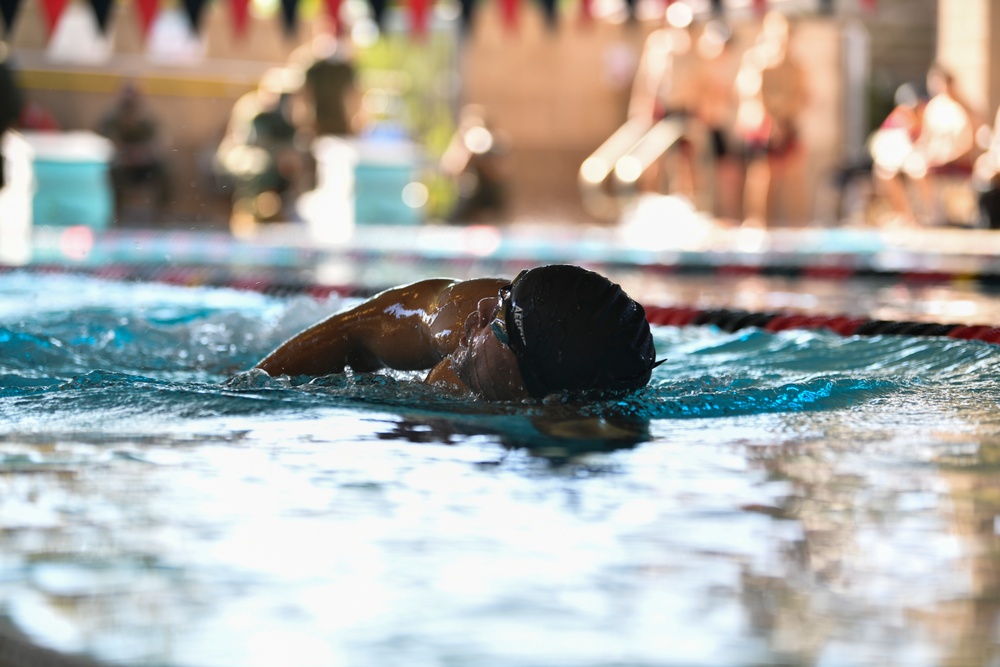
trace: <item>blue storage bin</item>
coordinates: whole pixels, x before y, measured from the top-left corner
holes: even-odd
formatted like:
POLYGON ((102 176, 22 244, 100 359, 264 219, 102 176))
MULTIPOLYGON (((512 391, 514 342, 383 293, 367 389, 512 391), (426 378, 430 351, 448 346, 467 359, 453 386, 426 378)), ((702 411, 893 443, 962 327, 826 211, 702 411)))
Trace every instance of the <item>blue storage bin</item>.
POLYGON ((82 225, 97 229, 103 229, 109 226, 114 214, 114 206, 110 188, 107 163, 55 161, 36 158, 33 164, 36 182, 36 188, 32 203, 32 216, 35 225, 67 226, 82 225))
POLYGON ((112 143, 105 138, 90 132, 40 133, 26 132, 22 135, 30 146, 33 177, 32 210, 33 225, 64 226, 82 225, 97 229, 104 229, 111 225, 114 214, 114 204, 109 175, 109 164, 113 151, 112 143))
POLYGON ((362 158, 355 167, 355 220, 357 224, 392 224, 415 225, 421 223, 421 211, 407 205, 403 199, 403 191, 406 186, 415 180, 415 169, 412 163, 393 164, 389 163, 365 162, 363 153, 362 158))

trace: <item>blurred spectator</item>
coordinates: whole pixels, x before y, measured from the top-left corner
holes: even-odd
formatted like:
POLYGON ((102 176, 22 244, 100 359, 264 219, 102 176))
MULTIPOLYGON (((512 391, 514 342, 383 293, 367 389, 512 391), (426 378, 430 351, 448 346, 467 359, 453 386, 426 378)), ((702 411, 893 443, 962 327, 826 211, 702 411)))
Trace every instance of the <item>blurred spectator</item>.
POLYGON ((971 177, 975 148, 974 134, 975 114, 957 93, 954 77, 940 65, 932 65, 927 76, 927 87, 930 98, 924 105, 911 101, 898 104, 872 142, 872 148, 877 182, 887 197, 895 215, 893 221, 905 224, 939 224, 946 221, 937 181, 943 176, 957 176, 966 181, 971 177), (920 208, 916 213, 909 198, 904 177, 913 183, 920 208))
POLYGON ((895 106, 869 140, 869 148, 873 161, 873 174, 878 192, 886 199, 896 219, 912 221, 913 215, 903 178, 904 163, 913 153, 915 144, 920 134, 923 114, 927 101, 912 84, 903 84, 897 90, 894 97, 895 106))
POLYGON ((483 213, 500 213, 506 208, 508 201, 508 150, 507 141, 492 125, 482 107, 477 105, 467 105, 460 113, 458 127, 440 161, 442 172, 456 181, 457 199, 453 210, 447 219, 451 222, 470 222, 483 213))
MULTIPOLYGON (((21 113, 23 102, 20 89, 17 83, 15 73, 8 59, 8 51, 6 45, 0 42, 0 142, 2 140, 4 133, 15 125, 21 113)), ((5 185, 4 160, 2 153, 0 153, 0 189, 5 185)))
POLYGON ((740 219, 741 213, 743 157, 733 136, 736 108, 735 82, 739 66, 739 59, 733 48, 731 30, 722 20, 713 20, 706 25, 696 43, 697 66, 693 82, 693 115, 707 133, 708 148, 711 154, 714 177, 708 181, 712 187, 712 211, 719 217, 728 220, 740 219))
POLYGON ((1000 229, 1000 109, 998 109, 993 126, 987 151, 976 161, 975 170, 979 188, 981 192, 979 201, 981 217, 989 229, 1000 229))
POLYGON ((765 226, 781 219, 797 223, 804 219, 804 181, 805 151, 799 132, 799 119, 807 103, 806 73, 790 52, 792 27, 787 18, 778 12, 772 11, 765 15, 757 43, 744 54, 736 82, 739 103, 736 120, 736 132, 743 144, 747 161, 744 200, 745 225, 765 226))
POLYGON ((100 121, 98 132, 111 140, 115 149, 111 167, 111 175, 116 207, 119 215, 128 190, 142 185, 151 184, 156 190, 155 201, 158 211, 162 213, 168 208, 171 194, 169 175, 159 141, 158 122, 147 110, 141 94, 134 82, 126 82, 122 87, 115 105, 100 121))
POLYGON ((651 33, 645 41, 634 80, 628 111, 628 118, 642 118, 652 125, 661 120, 668 119, 682 123, 682 138, 678 141, 677 148, 649 167, 641 180, 647 189, 658 191, 665 188, 694 200, 695 188, 692 148, 687 138, 687 122, 693 106, 694 78, 697 59, 692 41, 690 12, 678 16, 677 11, 684 11, 685 5, 677 3, 673 12, 669 9, 665 14, 664 26, 651 33))
POLYGON ((277 220, 284 213, 286 200, 301 188, 300 179, 304 169, 303 152, 297 141, 297 129, 292 119, 291 96, 302 85, 294 70, 273 68, 265 73, 256 90, 241 97, 234 106, 226 132, 216 154, 216 167, 224 181, 233 187, 233 211, 231 221, 232 230, 239 234, 249 231, 257 221, 277 220))
POLYGON ((290 58, 290 66, 301 69, 304 75, 304 80, 301 90, 302 108, 296 118, 296 124, 313 137, 326 135, 345 136, 357 133, 360 103, 356 80, 356 70, 350 51, 350 44, 329 33, 321 33, 310 42, 294 52, 290 58))

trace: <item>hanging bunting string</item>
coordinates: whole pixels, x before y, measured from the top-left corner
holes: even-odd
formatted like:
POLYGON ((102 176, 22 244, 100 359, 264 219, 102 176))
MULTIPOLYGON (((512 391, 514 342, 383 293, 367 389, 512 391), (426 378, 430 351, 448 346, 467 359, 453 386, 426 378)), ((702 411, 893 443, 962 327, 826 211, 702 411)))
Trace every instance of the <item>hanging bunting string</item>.
MULTIPOLYGON (((406 0, 404 6, 408 11, 410 32, 415 36, 424 37, 429 30, 436 0, 406 0)), ((147 39, 161 6, 161 0, 132 0, 143 40, 147 39)), ((243 39, 248 32, 251 0, 229 0, 229 9, 234 37, 243 39)), ((48 37, 53 35, 68 5, 71 0, 40 0, 39 4, 48 37)), ((515 31, 519 26, 520 0, 496 0, 502 25, 507 31, 515 31)), ((280 8, 285 34, 290 37, 295 36, 298 30, 298 11, 301 0, 281 0, 280 8)), ((180 4, 187 15, 193 32, 200 33, 203 13, 210 0, 181 0, 180 4)), ((94 14, 101 32, 106 34, 116 0, 87 0, 94 14)), ((10 34, 23 0, 0 0, 0 15, 4 23, 4 35, 10 34)), ((342 34, 345 28, 340 15, 344 0, 321 0, 330 21, 333 34, 342 34)), ((537 0, 548 28, 557 30, 559 23, 559 0, 537 0)), ((460 0, 460 31, 465 36, 472 28, 477 0, 460 0)), ((383 29, 388 0, 367 0, 373 18, 378 27, 383 29)), ((579 0, 579 21, 582 25, 594 19, 594 0, 579 0)), ((750 0, 751 10, 760 17, 769 10, 769 0, 750 0)), ((818 11, 824 15, 836 14, 835 0, 818 0, 818 11)), ((724 0, 709 0, 707 7, 713 16, 721 16, 725 13, 724 0)), ((859 9, 867 14, 877 12, 877 0, 857 0, 859 9)), ((630 19, 635 19, 638 0, 624 0, 630 19)), ((682 0, 659 0, 665 9, 682 0)))

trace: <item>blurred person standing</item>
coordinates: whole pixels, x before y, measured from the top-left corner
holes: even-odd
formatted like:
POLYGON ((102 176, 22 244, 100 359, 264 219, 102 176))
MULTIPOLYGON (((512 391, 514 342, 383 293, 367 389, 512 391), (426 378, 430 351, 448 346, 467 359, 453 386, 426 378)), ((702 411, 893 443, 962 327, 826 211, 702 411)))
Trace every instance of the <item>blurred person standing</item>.
MULTIPOLYGON (((0 42, 0 142, 7 130, 12 129, 17 123, 22 111, 23 103, 23 98, 16 79, 16 75, 8 56, 8 49, 5 43, 0 42)), ((5 186, 5 161, 0 151, 0 190, 5 186)))
POLYGON ((737 103, 735 84, 740 62, 732 44, 733 36, 729 26, 720 20, 712 20, 704 28, 696 43, 697 66, 693 82, 693 115, 706 134, 714 178, 708 179, 711 186, 711 207, 714 214, 725 220, 741 219, 743 157, 733 135, 737 103))
POLYGON ((355 134, 358 130, 360 99, 356 78, 356 69, 348 42, 324 32, 293 53, 289 60, 290 67, 300 69, 304 75, 300 94, 302 105, 295 118, 297 126, 314 137, 321 136, 347 136, 355 134))
POLYGON ((917 87, 911 84, 902 84, 895 92, 893 109, 869 139, 869 151, 872 157, 872 175, 877 193, 884 197, 889 206, 893 217, 891 222, 913 222, 914 218, 907 191, 905 179, 904 164, 913 153, 915 144, 921 132, 922 116, 927 103, 926 96, 917 91, 917 87))
POLYGON ((111 175, 116 210, 120 216, 126 193, 129 189, 149 183, 155 188, 155 204, 159 213, 165 213, 170 203, 171 191, 169 175, 159 139, 159 123, 148 111, 138 88, 134 82, 128 80, 122 86, 114 106, 101 120, 97 132, 111 140, 115 150, 111 165, 111 175))
POLYGON ((1000 109, 998 109, 993 126, 988 147, 985 153, 977 159, 974 172, 980 193, 979 200, 980 214, 985 226, 991 229, 1000 229, 1000 109))
POLYGON ((628 109, 628 119, 641 118, 651 126, 663 120, 680 122, 682 135, 674 149, 669 150, 662 160, 653 163, 647 170, 640 182, 649 190, 656 192, 666 189, 682 196, 693 202, 695 197, 695 179, 692 147, 688 137, 688 121, 692 112, 697 58, 692 37, 692 15, 686 4, 678 3, 670 5, 664 15, 664 25, 651 33, 645 40, 634 79, 628 109))
POLYGON ((500 214, 507 208, 509 193, 509 151, 508 142, 502 133, 498 132, 489 119, 484 108, 478 105, 470 104, 463 108, 460 114, 456 131, 441 158, 440 165, 442 172, 454 181, 457 191, 456 203, 447 219, 453 223, 468 223, 485 214, 500 214))
POLYGON ((805 219, 804 181, 805 151, 799 131, 799 119, 807 104, 806 73, 791 53, 792 24, 780 12, 772 11, 765 15, 757 43, 744 54, 736 81, 739 103, 736 119, 736 128, 746 154, 746 174, 744 198, 744 225, 765 227, 779 220, 799 222, 805 219))
POLYGON ((225 134, 216 152, 215 163, 217 172, 224 185, 232 188, 233 206, 230 225, 234 235, 243 236, 251 233, 259 221, 278 220, 285 211, 286 200, 292 197, 302 188, 301 179, 304 168, 304 153, 292 115, 292 97, 301 85, 301 78, 295 70, 284 68, 272 68, 263 75, 256 89, 242 96, 234 105, 225 134))

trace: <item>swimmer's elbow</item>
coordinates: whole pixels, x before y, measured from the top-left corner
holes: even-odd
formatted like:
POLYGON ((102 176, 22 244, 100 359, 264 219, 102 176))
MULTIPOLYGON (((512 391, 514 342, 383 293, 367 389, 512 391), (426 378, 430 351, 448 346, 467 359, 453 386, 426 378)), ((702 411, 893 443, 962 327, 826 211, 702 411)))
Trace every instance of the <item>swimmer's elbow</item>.
POLYGON ((274 378, 283 375, 295 377, 300 376, 309 376, 314 377, 343 372, 345 363, 333 364, 317 360, 314 355, 291 353, 284 348, 279 348, 257 363, 256 368, 264 371, 274 378))
POLYGON ((368 351, 363 349, 353 349, 346 353, 328 354, 323 350, 305 350, 297 346, 284 346, 278 348, 259 362, 255 367, 266 372, 273 377, 284 375, 295 377, 303 376, 314 377, 343 373, 348 366, 358 372, 369 372, 381 369, 385 366, 368 351))

